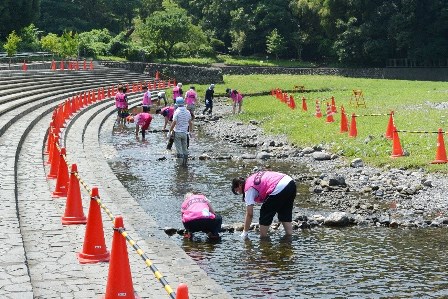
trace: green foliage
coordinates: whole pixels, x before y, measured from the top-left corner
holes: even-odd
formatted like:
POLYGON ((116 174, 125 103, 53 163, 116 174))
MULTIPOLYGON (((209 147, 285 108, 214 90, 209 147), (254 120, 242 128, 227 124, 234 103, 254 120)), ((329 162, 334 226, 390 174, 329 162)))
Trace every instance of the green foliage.
POLYGON ((6 42, 3 46, 3 47, 7 53, 8 56, 11 57, 17 53, 17 51, 20 41, 21 43, 21 38, 17 35, 15 31, 13 30, 8 36, 6 42))
POLYGON ((41 47, 45 50, 51 52, 53 55, 61 53, 61 44, 60 39, 57 35, 53 33, 46 34, 48 35, 42 37, 40 41, 41 47))
POLYGON ((230 45, 229 50, 233 52, 238 54, 240 57, 243 50, 245 43, 246 39, 246 35, 244 31, 231 30, 230 33, 232 40, 231 47, 230 45))
POLYGON ((36 26, 34 24, 30 24, 30 25, 25 27, 21 29, 20 34, 21 42, 19 48, 23 51, 36 51, 40 50, 39 37, 40 32, 36 26))
POLYGON ((84 32, 79 34, 79 47, 80 53, 84 56, 92 57, 96 57, 99 55, 104 55, 108 54, 112 37, 109 31, 105 28, 101 30, 99 29, 95 29, 88 32, 84 32))
POLYGON ((2 0, 0 3, 0 40, 5 40, 9 33, 13 31, 20 32, 21 29, 26 26, 37 21, 40 11, 40 0, 25 1, 21 0, 2 0))
POLYGON ((76 57, 78 53, 79 43, 79 35, 76 33, 71 32, 73 31, 65 31, 62 35, 59 40, 60 42, 60 55, 65 58, 74 57, 76 57))
MULTIPOLYGON (((186 43, 190 41, 190 32, 192 25, 184 10, 172 6, 168 11, 157 11, 149 17, 147 19, 145 23, 142 23, 140 28, 138 28, 138 34, 143 44, 148 47, 154 47, 163 50, 166 58, 169 59, 173 56, 173 49, 176 44, 182 42, 186 43)), ((167 1, 164 1, 164 5, 170 7, 171 2, 167 1)))
POLYGON ((266 45, 267 49, 267 53, 272 54, 274 54, 277 61, 280 54, 281 55, 285 50, 286 49, 285 42, 284 38, 279 34, 277 29, 275 29, 267 36, 266 45))

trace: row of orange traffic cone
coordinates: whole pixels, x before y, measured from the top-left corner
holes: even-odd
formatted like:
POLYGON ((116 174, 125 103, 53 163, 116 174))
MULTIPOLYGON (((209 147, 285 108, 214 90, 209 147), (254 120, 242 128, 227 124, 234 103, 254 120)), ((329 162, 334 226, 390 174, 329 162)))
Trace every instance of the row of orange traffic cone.
MULTIPOLYGON (((77 253, 78 261, 83 264, 88 263, 106 262, 110 260, 110 265, 106 290, 105 298, 116 298, 117 296, 127 298, 136 298, 134 292, 127 251, 126 241, 118 231, 118 228, 124 228, 122 216, 115 217, 114 224, 114 232, 111 252, 108 251, 105 242, 101 212, 99 204, 97 202, 99 195, 97 187, 93 187, 90 196, 91 197, 88 217, 84 216, 77 165, 72 163, 70 173, 68 171, 66 157, 66 148, 59 148, 59 134, 61 129, 64 125, 65 121, 70 115, 66 111, 75 106, 66 101, 64 104, 57 107, 53 115, 53 120, 50 124, 50 132, 48 138, 47 150, 51 164, 48 178, 56 179, 56 185, 51 197, 66 197, 66 205, 64 214, 61 218, 62 225, 86 224, 86 231, 82 251, 77 253)), ((177 291, 176 299, 184 299, 188 298, 188 287, 184 284, 179 284, 177 291)))

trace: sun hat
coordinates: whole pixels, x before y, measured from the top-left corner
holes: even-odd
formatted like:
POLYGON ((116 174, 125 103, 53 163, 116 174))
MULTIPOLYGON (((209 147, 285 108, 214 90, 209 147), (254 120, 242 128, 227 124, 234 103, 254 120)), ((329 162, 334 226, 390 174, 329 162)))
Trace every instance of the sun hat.
POLYGON ((179 106, 183 106, 185 103, 184 99, 181 97, 177 97, 176 100, 176 105, 179 106))

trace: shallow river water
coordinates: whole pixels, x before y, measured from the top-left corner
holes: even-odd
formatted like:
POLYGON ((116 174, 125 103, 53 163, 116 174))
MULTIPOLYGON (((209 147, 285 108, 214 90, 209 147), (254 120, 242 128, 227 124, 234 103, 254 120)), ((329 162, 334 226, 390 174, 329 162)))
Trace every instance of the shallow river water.
MULTIPOLYGON (((448 298, 448 249, 447 230, 443 228, 409 229, 399 229, 364 227, 352 227, 340 229, 319 227, 314 229, 296 231, 292 238, 284 238, 280 231, 273 233, 269 241, 260 241, 256 233, 250 232, 250 240, 242 241, 237 233, 223 233, 221 241, 212 243, 207 241, 204 235, 198 233, 192 241, 175 234, 170 237, 234 298, 444 298, 448 298)), ((186 192, 192 191, 203 192, 211 200, 215 210, 222 215, 224 224, 235 224, 243 221, 245 209, 240 197, 233 195, 230 189, 230 182, 233 177, 247 174, 256 167, 267 167, 254 160, 213 159, 202 161, 196 158, 203 153, 226 155, 250 153, 251 149, 243 148, 206 137, 200 132, 191 140, 190 153, 195 159, 190 160, 187 167, 180 166, 170 153, 166 153, 166 133, 160 132, 147 133, 147 141, 142 141, 134 136, 134 125, 123 128, 114 128, 113 135, 102 133, 101 140, 107 159, 115 174, 138 202, 159 224, 161 229, 165 227, 183 228, 180 218, 180 205, 186 192)), ((295 206, 303 214, 326 213, 330 212, 306 204, 306 198, 310 196, 307 185, 299 185, 295 206)), ((292 165, 283 161, 268 161, 270 168, 287 173, 307 171, 303 165, 292 165)), ((151 128, 162 128, 162 117, 155 115, 151 128)), ((255 211, 254 222, 258 219, 258 207, 255 211)))

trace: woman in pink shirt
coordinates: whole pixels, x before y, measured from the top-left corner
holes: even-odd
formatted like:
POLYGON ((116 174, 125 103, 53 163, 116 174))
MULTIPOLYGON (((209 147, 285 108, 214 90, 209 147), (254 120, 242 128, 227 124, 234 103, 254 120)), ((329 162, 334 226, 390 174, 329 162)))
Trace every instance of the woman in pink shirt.
POLYGON ((243 101, 243 96, 236 90, 235 89, 233 90, 227 87, 226 92, 233 102, 233 114, 235 114, 236 110, 236 106, 238 106, 238 114, 241 113, 241 109, 243 101))
POLYGON ((260 238, 266 238, 269 228, 273 221, 274 216, 277 214, 278 220, 282 223, 286 235, 292 235, 292 215, 294 200, 296 196, 296 185, 294 180, 289 176, 280 172, 268 171, 261 171, 253 174, 245 179, 241 177, 233 179, 232 184, 232 192, 237 195, 243 193, 243 200, 246 205, 246 212, 244 224, 244 229, 241 235, 242 238, 247 238, 253 217, 254 205, 261 204, 259 220, 260 230, 260 238))
POLYGON ((182 222, 186 230, 185 237, 192 238, 194 232, 198 232, 201 231, 206 233, 210 239, 215 239, 219 238, 219 232, 221 231, 222 219, 220 215, 216 214, 210 202, 205 195, 201 194, 187 193, 184 201, 181 206, 182 222))
POLYGON ((149 107, 145 106, 143 106, 143 112, 139 113, 133 117, 136 125, 136 136, 138 136, 139 131, 139 127, 141 127, 142 137, 143 141, 145 138, 145 133, 149 128, 150 124, 152 120, 152 116, 149 112, 149 107))

